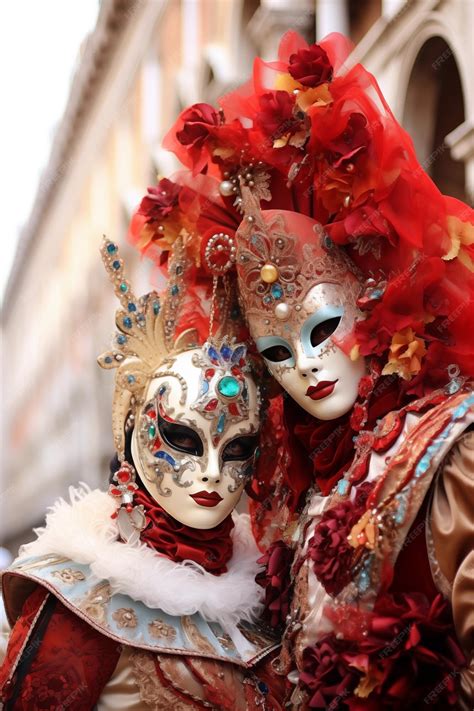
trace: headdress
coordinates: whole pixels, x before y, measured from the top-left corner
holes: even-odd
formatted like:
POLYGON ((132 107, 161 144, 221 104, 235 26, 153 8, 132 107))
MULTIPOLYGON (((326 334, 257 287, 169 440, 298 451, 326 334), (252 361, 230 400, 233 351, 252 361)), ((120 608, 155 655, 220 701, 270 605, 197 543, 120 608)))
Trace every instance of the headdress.
MULTIPOLYGON (((464 374, 472 373, 474 314, 474 213, 468 206, 441 194, 417 160, 411 139, 395 120, 373 76, 360 65, 347 66, 350 47, 343 37, 333 34, 311 47, 293 31, 282 37, 277 61, 268 63, 257 57, 251 81, 220 99, 220 110, 201 103, 184 110, 163 143, 176 154, 197 180, 213 186, 209 202, 226 206, 218 218, 232 224, 232 237, 246 207, 245 190, 250 191, 265 215, 266 210, 290 211, 313 219, 357 267, 364 288, 359 297, 359 308, 365 312, 355 328, 356 347, 362 355, 379 357, 386 372, 399 374, 409 391, 418 395, 446 379, 446 368, 455 362, 464 374)), ((197 253, 204 231, 196 229, 192 240, 197 253)), ((322 235, 316 230, 314 242, 317 250, 322 235)), ((303 247, 308 235, 302 234, 303 247)))

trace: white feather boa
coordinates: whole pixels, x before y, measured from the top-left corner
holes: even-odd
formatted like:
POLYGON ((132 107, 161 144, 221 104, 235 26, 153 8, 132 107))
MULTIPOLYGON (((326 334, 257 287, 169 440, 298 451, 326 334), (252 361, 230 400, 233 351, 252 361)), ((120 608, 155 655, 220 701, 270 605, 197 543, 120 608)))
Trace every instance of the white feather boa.
POLYGON ((194 562, 176 563, 157 554, 142 542, 132 546, 119 541, 116 523, 110 517, 115 509, 114 501, 107 493, 81 484, 80 488, 69 487, 70 503, 60 498, 47 514, 45 527, 34 530, 38 538, 20 549, 20 558, 50 554, 65 556, 79 563, 89 565, 94 576, 99 580, 106 579, 111 584, 113 592, 125 594, 153 609, 158 608, 171 615, 190 615, 198 611, 206 620, 218 622, 225 628, 235 625, 239 620, 253 620, 261 611, 261 589, 254 581, 259 568, 256 562, 259 552, 252 537, 248 515, 234 515, 235 527, 233 531, 233 555, 227 567, 229 571, 219 576, 213 575, 194 562))

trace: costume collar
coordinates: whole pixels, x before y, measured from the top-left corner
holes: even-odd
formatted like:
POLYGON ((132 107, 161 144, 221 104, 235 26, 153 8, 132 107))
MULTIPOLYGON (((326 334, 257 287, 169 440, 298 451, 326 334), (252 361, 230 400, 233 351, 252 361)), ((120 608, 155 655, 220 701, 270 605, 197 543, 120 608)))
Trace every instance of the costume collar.
POLYGON ((18 563, 26 557, 54 554, 82 564, 88 564, 95 578, 110 582, 112 592, 127 595, 153 609, 158 608, 170 615, 190 615, 199 612, 204 619, 221 623, 224 627, 257 617, 261 610, 261 590, 254 580, 259 568, 256 562, 259 554, 251 533, 249 516, 236 514, 233 535, 233 555, 227 566, 227 572, 217 576, 205 571, 199 564, 190 561, 177 563, 159 555, 142 542, 132 546, 119 540, 116 522, 110 518, 116 507, 111 497, 103 491, 90 489, 83 483, 79 488, 70 487, 70 502, 59 499, 47 515, 45 527, 34 531, 39 538, 21 548, 18 563))

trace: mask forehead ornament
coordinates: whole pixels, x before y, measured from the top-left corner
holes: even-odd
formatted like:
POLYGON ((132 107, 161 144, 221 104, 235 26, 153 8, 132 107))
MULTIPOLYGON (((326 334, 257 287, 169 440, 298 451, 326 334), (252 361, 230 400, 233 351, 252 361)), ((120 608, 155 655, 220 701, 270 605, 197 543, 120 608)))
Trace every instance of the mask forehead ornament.
POLYGON ((257 201, 249 189, 244 186, 242 190, 245 217, 237 231, 237 268, 241 295, 246 315, 265 321, 267 326, 287 321, 301 310, 304 298, 311 288, 319 284, 343 284, 354 303, 360 290, 357 270, 348 257, 334 245, 319 223, 304 215, 288 211, 261 210, 257 201))

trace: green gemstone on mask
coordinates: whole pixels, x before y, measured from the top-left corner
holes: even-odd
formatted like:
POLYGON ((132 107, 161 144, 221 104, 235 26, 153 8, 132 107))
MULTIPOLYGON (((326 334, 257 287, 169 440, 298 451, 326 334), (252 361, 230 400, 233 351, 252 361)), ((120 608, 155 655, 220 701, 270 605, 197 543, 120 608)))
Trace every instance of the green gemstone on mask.
POLYGON ((220 394, 227 398, 233 398, 239 395, 241 388, 240 384, 236 378, 232 376, 225 376, 220 379, 217 385, 217 389, 220 394))
POLYGON ((153 439, 155 437, 156 433, 156 428, 154 425, 150 425, 148 429, 148 433, 149 439, 153 439))

